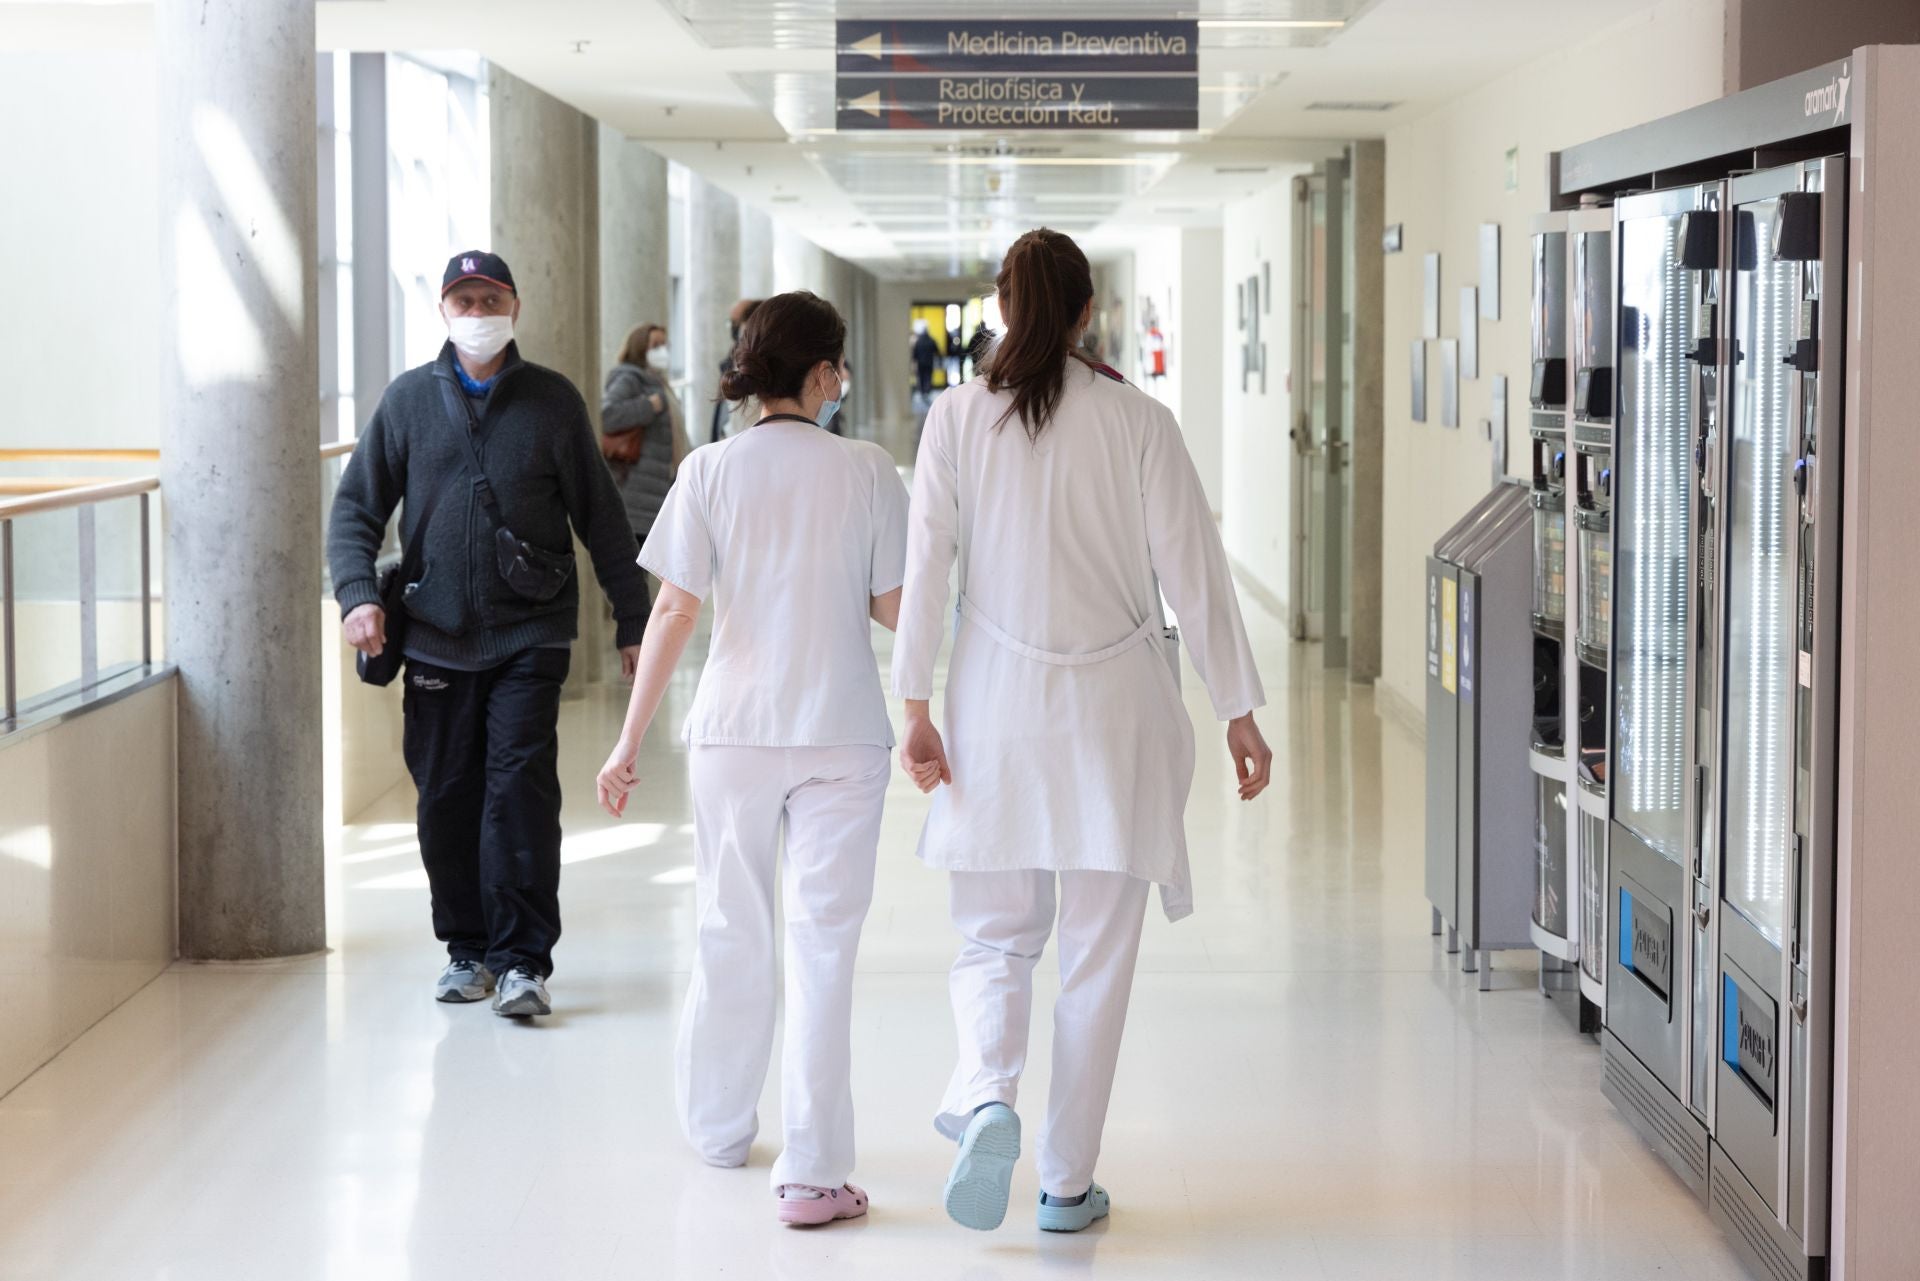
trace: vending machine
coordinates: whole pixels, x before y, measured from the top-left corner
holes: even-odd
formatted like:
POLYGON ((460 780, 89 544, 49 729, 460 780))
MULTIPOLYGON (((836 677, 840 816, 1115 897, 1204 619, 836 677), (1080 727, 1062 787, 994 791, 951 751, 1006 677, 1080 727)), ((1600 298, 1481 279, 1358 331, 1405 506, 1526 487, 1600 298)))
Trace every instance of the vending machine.
POLYGON ((1724 196, 1715 184, 1628 197, 1615 204, 1619 381, 1615 410, 1618 484, 1614 494, 1612 717, 1608 894, 1612 935, 1606 979, 1605 1088, 1685 1181, 1704 1194, 1708 1169, 1706 1071, 1711 1000, 1711 870, 1701 797, 1711 794, 1712 717, 1702 698, 1714 687, 1713 599, 1717 562, 1711 454, 1717 449, 1719 409, 1716 339, 1721 291, 1717 230, 1724 196))
POLYGON ((1723 235, 1728 298, 1721 339, 1726 416, 1715 456, 1724 530, 1717 702, 1719 788, 1710 825, 1716 837, 1711 914, 1715 1011, 1708 1096, 1715 1149, 1711 1192, 1715 1215, 1739 1234, 1768 1228, 1756 1245, 1777 1250, 1783 1267, 1825 1236, 1831 1059, 1835 793, 1838 758, 1837 582, 1843 378, 1822 372, 1844 350, 1847 160, 1836 155, 1740 175, 1728 180, 1723 235))
POLYGON ((1565 215, 1547 214, 1535 220, 1531 241, 1530 322, 1533 359, 1529 394, 1530 490, 1533 526, 1533 585, 1531 614, 1532 702, 1528 761, 1532 778, 1533 888, 1529 936, 1542 955, 1542 977, 1578 956, 1577 914, 1569 877, 1568 804, 1572 775, 1565 679, 1569 588, 1567 505, 1567 236, 1565 215))
MULTIPOLYGON (((1813 84, 1846 82, 1846 64, 1837 64, 1679 116, 1561 154, 1555 175, 1568 200, 1613 185, 1611 260, 1615 386, 1586 396, 1574 374, 1571 493, 1575 575, 1587 581, 1575 606, 1575 682, 1605 695, 1604 731, 1591 741, 1573 727, 1577 806, 1593 809, 1604 871, 1604 973, 1595 977, 1605 1009, 1603 1089, 1646 1140, 1699 1193, 1756 1275, 1786 1281, 1825 1275, 1830 1191, 1840 714, 1839 587, 1846 297, 1849 280, 1847 107, 1812 114, 1813 84), (1688 154, 1711 135, 1715 157, 1688 154)), ((1584 875, 1589 824, 1577 839, 1584 875)))
POLYGON ((1604 1008, 1607 965, 1608 838, 1607 783, 1612 582, 1612 530, 1611 509, 1615 328, 1611 210, 1593 208, 1570 215, 1573 295, 1571 347, 1578 354, 1577 395, 1569 427, 1571 454, 1567 487, 1574 587, 1572 638, 1567 657, 1572 779, 1569 841, 1578 907, 1578 953, 1583 1029, 1598 1032, 1604 1008))
POLYGON ((1573 370, 1566 491, 1570 574, 1569 639, 1564 656, 1570 778, 1567 829, 1569 896, 1574 904, 1581 1030, 1597 1033, 1602 1023, 1606 970, 1607 825, 1606 807, 1609 640, 1611 600, 1611 455, 1614 407, 1615 317, 1611 210, 1594 207, 1569 215, 1569 275, 1572 293, 1569 343, 1573 370))

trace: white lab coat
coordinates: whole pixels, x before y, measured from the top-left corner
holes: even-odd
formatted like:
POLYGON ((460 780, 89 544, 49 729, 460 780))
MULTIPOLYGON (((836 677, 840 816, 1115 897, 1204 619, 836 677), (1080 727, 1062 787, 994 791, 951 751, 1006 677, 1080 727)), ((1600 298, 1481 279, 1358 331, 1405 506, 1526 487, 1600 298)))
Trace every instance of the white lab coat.
POLYGON ((949 871, 1114 871, 1157 883, 1170 921, 1192 911, 1183 814, 1193 774, 1193 733, 1161 635, 1161 593, 1173 607, 1194 663, 1223 722, 1265 704, 1217 527, 1176 421, 1166 408, 1137 389, 1072 360, 1057 414, 1036 443, 1016 420, 994 426, 1012 399, 975 380, 937 398, 924 426, 910 511, 906 578, 892 675, 896 696, 928 700, 947 616, 950 572, 958 557, 960 598, 942 728, 954 783, 937 791, 919 848, 923 861, 949 871))

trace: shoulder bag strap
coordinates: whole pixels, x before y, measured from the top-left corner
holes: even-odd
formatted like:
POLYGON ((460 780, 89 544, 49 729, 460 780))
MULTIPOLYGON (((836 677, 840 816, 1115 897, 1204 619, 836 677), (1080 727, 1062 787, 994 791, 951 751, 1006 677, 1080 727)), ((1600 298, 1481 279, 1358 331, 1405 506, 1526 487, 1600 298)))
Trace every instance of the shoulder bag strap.
POLYGON ((464 451, 467 469, 471 474, 477 496, 496 528, 507 528, 500 507, 481 464, 474 440, 477 429, 477 422, 471 406, 462 390, 451 379, 442 379, 443 400, 456 436, 464 451))

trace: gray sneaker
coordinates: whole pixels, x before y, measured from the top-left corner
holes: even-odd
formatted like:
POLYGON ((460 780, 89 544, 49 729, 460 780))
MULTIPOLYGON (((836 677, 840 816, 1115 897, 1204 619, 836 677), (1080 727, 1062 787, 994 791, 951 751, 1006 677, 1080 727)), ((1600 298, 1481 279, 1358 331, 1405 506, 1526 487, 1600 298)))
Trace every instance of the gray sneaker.
POLYGON ((542 979, 527 968, 515 967, 500 979, 493 999, 493 1012, 504 1017, 525 1017, 551 1014, 548 994, 542 979))
POLYGON ((469 960, 451 961, 441 973, 436 983, 435 1000, 447 1003, 469 1003, 481 1001, 495 988, 495 976, 481 963, 469 960))

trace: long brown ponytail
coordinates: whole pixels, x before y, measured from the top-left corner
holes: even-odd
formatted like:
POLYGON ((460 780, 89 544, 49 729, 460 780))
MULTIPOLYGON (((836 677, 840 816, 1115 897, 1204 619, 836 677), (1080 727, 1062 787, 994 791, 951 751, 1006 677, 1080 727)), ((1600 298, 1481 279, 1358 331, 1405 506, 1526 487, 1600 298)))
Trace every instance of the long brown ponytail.
POLYGON ((986 377, 989 391, 1012 390, 1012 403, 995 424, 996 429, 1017 416, 1030 439, 1036 441, 1050 423, 1062 397, 1073 338, 1093 292, 1090 268, 1085 255, 1068 235, 1041 227, 1023 235, 1009 248, 995 282, 1007 330, 987 362, 986 377))

